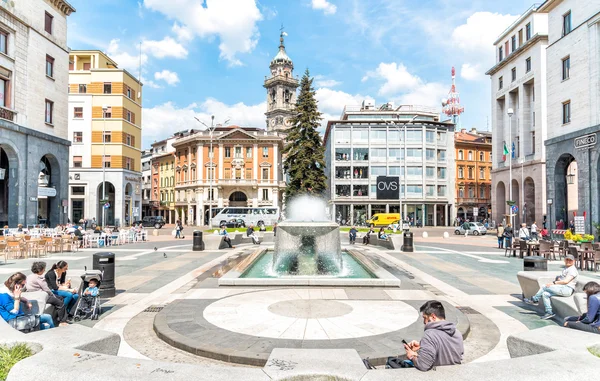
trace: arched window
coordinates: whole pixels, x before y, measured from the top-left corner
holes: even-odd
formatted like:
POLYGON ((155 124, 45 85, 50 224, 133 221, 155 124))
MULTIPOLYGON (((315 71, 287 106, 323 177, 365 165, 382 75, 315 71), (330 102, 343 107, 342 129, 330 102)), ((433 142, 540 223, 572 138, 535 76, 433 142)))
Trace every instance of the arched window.
POLYGON ((472 151, 468 151, 468 160, 472 161, 473 159, 473 153, 472 151))
POLYGON ((480 161, 484 161, 484 154, 485 153, 481 152, 479 154, 479 159, 480 161))
POLYGON ((458 158, 459 160, 463 160, 464 159, 463 152, 464 151, 460 150, 458 152, 458 158))

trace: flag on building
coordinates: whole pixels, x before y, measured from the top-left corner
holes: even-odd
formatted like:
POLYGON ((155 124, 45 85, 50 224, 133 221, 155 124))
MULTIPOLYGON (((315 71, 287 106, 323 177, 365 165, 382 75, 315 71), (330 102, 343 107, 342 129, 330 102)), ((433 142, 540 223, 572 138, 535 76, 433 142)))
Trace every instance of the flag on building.
POLYGON ((503 149, 503 153, 502 160, 505 161, 506 161, 506 158, 509 153, 506 143, 507 142, 504 142, 503 149))
POLYGON ((516 155, 516 149, 515 144, 516 143, 512 142, 512 159, 515 159, 516 155))

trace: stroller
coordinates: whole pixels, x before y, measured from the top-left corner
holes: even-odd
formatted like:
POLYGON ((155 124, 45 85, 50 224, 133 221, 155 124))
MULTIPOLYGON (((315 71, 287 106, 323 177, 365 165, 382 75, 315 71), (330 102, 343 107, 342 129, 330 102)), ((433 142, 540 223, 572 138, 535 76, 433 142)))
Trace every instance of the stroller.
POLYGON ((77 301, 76 307, 73 313, 73 319, 77 322, 86 319, 97 320, 101 312, 101 308, 99 300, 99 296, 94 296, 84 295, 84 291, 88 287, 91 280, 96 280, 98 283, 97 287, 100 287, 103 276, 103 272, 99 270, 87 270, 86 267, 85 272, 81 277, 82 281, 78 293, 79 297, 77 301))

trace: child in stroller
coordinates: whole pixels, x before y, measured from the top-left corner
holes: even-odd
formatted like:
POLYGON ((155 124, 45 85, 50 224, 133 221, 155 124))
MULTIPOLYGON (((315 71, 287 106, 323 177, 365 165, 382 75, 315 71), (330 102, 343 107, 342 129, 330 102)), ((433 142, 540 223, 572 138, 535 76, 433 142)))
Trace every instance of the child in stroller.
POLYGON ((97 320, 101 312, 100 304, 98 299, 99 293, 98 288, 102 279, 102 272, 98 270, 86 270, 86 271, 82 276, 82 282, 79 291, 79 296, 78 301, 73 317, 75 321, 79 321, 85 319, 97 320))

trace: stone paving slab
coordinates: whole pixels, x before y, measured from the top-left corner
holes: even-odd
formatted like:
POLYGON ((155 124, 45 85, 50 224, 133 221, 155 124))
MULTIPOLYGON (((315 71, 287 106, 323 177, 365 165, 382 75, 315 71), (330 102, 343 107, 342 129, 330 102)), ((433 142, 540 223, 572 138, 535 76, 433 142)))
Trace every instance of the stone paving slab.
MULTIPOLYGON (((376 366, 384 364, 388 356, 398 354, 402 348, 402 338, 408 341, 421 339, 423 332, 422 322, 418 319, 404 328, 383 334, 351 339, 299 340, 264 337, 233 332, 216 326, 207 321, 203 315, 204 309, 214 303, 215 299, 179 299, 168 305, 155 316, 153 328, 157 336, 172 346, 194 354, 222 361, 258 366, 264 366, 274 348, 334 349, 341 348, 355 349, 361 357, 369 357, 376 366)), ((455 322, 465 338, 469 330, 468 320, 461 312, 444 302, 448 320, 455 322)), ((411 300, 404 302, 418 309, 426 300, 411 300)), ((379 294, 373 294, 376 298, 379 294)), ((349 290, 345 289, 347 295, 349 290)))

